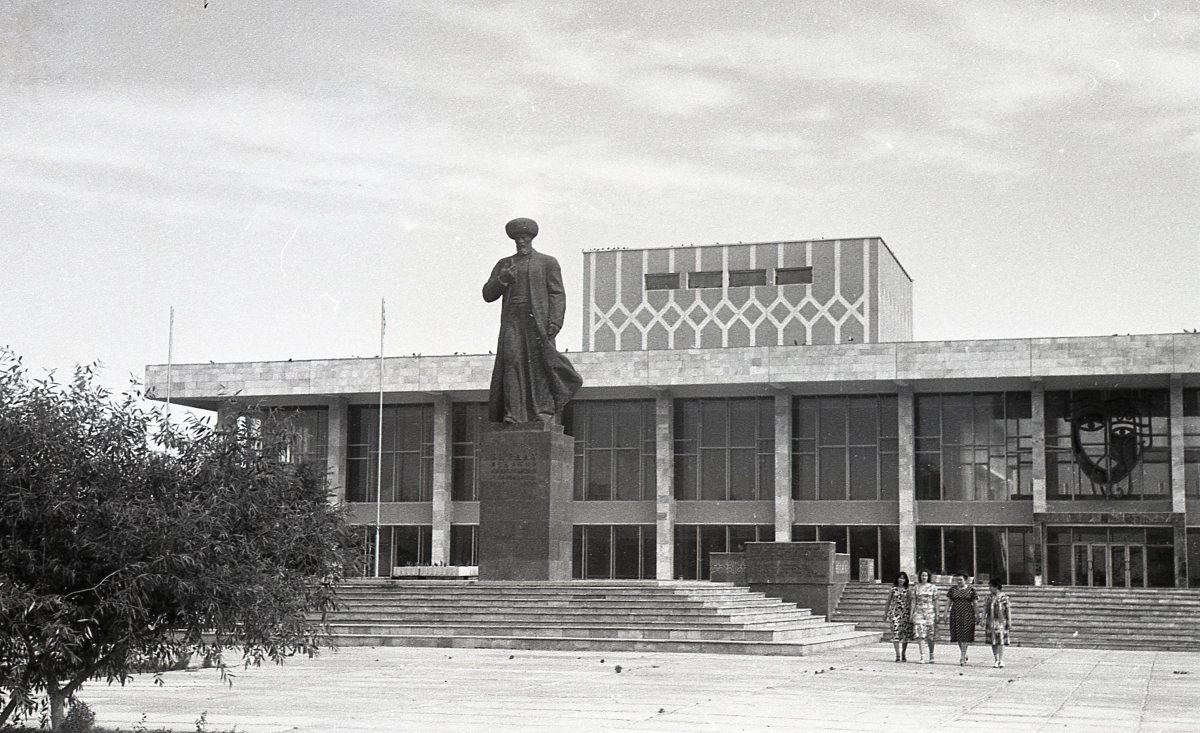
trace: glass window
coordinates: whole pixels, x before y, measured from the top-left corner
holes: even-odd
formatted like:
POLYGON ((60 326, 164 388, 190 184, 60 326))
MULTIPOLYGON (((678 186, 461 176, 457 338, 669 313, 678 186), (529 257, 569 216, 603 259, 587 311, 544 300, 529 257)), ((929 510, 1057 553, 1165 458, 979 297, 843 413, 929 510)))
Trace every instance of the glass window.
POLYGON ((916 496, 922 500, 992 501, 1011 499, 1028 499, 1032 497, 1032 414, 1029 393, 921 394, 916 396, 915 417, 916 496))
POLYGON ((319 476, 324 477, 327 469, 328 423, 328 407, 273 407, 242 412, 238 418, 240 428, 259 448, 272 450, 282 462, 294 464, 309 464, 317 471, 319 476))
POLYGON ((789 268, 776 268, 775 273, 775 285, 798 284, 811 284, 813 281, 812 267, 791 267, 789 268))
MULTIPOLYGON (((418 566, 427 566, 431 564, 431 539, 432 529, 431 525, 396 525, 382 528, 384 539, 382 557, 388 557, 388 545, 390 545, 391 567, 418 566), (386 539, 390 531, 390 543, 386 539)), ((385 572, 390 575, 390 569, 385 572)))
MULTIPOLYGON (((734 398, 725 399, 675 400, 675 497, 679 500, 765 500, 774 498, 774 398, 734 398)), ((650 447, 653 451, 653 426, 651 422, 650 447)), ((653 419, 653 402, 649 402, 650 415, 653 419)))
POLYGON ((689 273, 688 282, 688 287, 693 289, 700 288, 720 288, 723 284, 723 271, 697 271, 689 273))
POLYGON ((678 289, 680 280, 679 273, 659 273, 657 274, 645 274, 645 289, 648 290, 678 289))
POLYGON ((617 401, 586 400, 569 402, 563 414, 564 431, 575 438, 575 477, 574 498, 578 501, 622 501, 653 500, 656 494, 655 404, 653 400, 617 401))
POLYGON ((1183 393, 1184 409, 1184 445, 1185 463, 1184 467, 1185 491, 1188 495, 1200 496, 1200 389, 1184 389, 1183 393))
POLYGON ((457 566, 478 566, 478 525, 472 525, 452 524, 450 530, 450 564, 457 566))
POLYGON ((795 397, 792 404, 793 444, 792 448, 793 500, 874 500, 895 498, 898 493, 898 414, 896 397, 891 395, 864 395, 860 396, 795 397))
POLYGON ((381 502, 430 502, 432 493, 433 405, 384 405, 382 441, 379 433, 380 413, 378 406, 353 406, 349 410, 349 423, 346 496, 348 502, 376 502, 381 476, 383 489, 381 502))
POLYGON ((732 287, 767 285, 766 269, 759 270, 740 270, 730 271, 729 276, 729 286, 732 287))
POLYGON ((765 542, 774 540, 774 527, 770 525, 675 525, 675 579, 708 579, 710 575, 709 555, 714 552, 744 552, 746 542, 754 541, 765 542))
POLYGON ((455 403, 452 407, 452 425, 451 429, 452 457, 451 473, 452 483, 452 501, 478 501, 478 485, 477 454, 479 441, 487 415, 487 403, 455 403))
POLYGON ((1045 402, 1047 485, 1048 498, 1058 500, 1112 498, 1147 499, 1170 496, 1169 403, 1167 390, 1096 390, 1092 391, 1047 392, 1045 402))
POLYGON ((655 575, 655 527, 651 525, 575 525, 573 529, 573 578, 581 579, 653 579, 655 575))

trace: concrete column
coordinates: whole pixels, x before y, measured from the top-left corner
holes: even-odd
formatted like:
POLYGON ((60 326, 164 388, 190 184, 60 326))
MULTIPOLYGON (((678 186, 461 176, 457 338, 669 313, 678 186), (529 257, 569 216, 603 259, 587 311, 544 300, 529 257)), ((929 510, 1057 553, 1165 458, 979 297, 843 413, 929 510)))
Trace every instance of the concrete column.
POLYGON ((433 433, 432 521, 431 542, 431 563, 436 564, 448 565, 450 561, 451 484, 452 450, 452 435, 451 430, 452 408, 450 399, 444 395, 434 395, 433 433))
POLYGON ((775 395, 775 442, 774 475, 775 499, 774 514, 775 542, 791 542, 794 519, 794 506, 792 500, 791 446, 792 440, 792 396, 790 392, 782 392, 775 395))
POLYGON ((907 384, 900 384, 898 388, 898 455, 899 471, 898 502, 900 557, 900 568, 914 578, 916 571, 916 529, 918 520, 915 493, 915 424, 913 387, 907 384))
POLYGON ((1172 512, 1181 514, 1186 512, 1185 453, 1184 429, 1185 425, 1182 378, 1180 374, 1171 374, 1170 379, 1170 467, 1172 512))
POLYGON ((1032 428, 1031 442, 1033 513, 1038 514, 1047 512, 1046 459, 1045 402, 1044 385, 1040 379, 1031 383, 1031 406, 1032 428))
POLYGON ((327 422, 327 479, 331 503, 339 505, 345 503, 346 487, 348 428, 348 405, 345 398, 335 397, 329 403, 327 422))
POLYGON ((673 397, 665 393, 658 395, 656 402, 656 579, 669 580, 674 578, 674 561, 673 557, 676 508, 673 494, 674 472, 673 397))
POLYGON ((1171 374, 1169 396, 1170 404, 1170 469, 1172 512, 1182 519, 1174 523, 1175 585, 1178 589, 1188 587, 1187 543, 1186 538, 1186 503, 1184 413, 1182 378, 1181 374, 1171 374))

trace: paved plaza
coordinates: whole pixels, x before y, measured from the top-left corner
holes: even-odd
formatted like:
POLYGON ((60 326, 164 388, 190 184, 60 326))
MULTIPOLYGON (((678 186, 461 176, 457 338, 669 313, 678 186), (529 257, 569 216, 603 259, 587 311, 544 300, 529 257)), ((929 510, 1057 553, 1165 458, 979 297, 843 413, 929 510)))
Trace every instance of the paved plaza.
POLYGON ((1089 733, 1200 730, 1200 654, 1009 648, 1006 669, 993 669, 989 648, 973 646, 970 666, 959 667, 956 647, 942 646, 937 665, 894 664, 891 646, 880 644, 800 658, 652 653, 584 653, 418 648, 349 648, 260 668, 240 669, 232 686, 223 686, 215 670, 195 669, 164 674, 161 688, 146 674, 124 687, 92 683, 83 688, 81 698, 94 708, 98 724, 130 730, 136 725, 193 731, 203 711, 209 730, 266 731, 817 731, 1085 731, 1089 733))

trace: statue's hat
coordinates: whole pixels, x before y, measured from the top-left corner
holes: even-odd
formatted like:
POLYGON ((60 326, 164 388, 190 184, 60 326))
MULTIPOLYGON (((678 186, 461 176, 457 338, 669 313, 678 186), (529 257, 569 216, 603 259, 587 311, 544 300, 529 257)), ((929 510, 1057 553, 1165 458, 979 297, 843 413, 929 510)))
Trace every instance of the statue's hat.
POLYGON ((508 222, 505 227, 506 234, 512 239, 516 239, 519 234, 528 234, 531 239, 537 236, 538 232, 538 225, 534 220, 522 217, 514 219, 508 222))

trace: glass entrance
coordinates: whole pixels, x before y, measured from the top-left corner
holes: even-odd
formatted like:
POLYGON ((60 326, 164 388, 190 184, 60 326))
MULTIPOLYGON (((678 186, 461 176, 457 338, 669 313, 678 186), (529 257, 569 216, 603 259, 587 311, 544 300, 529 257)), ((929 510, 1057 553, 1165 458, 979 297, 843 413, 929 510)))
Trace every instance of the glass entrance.
POLYGON ((1073 569, 1074 585, 1095 587, 1138 588, 1145 587, 1146 570, 1145 563, 1146 553, 1144 545, 1136 544, 1079 543, 1074 545, 1073 558, 1073 569))

